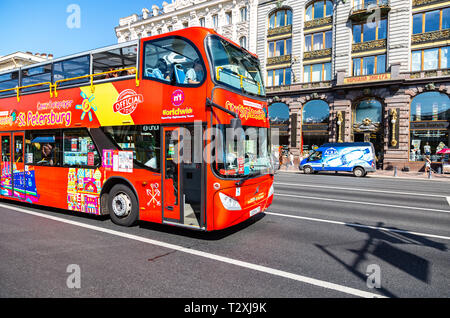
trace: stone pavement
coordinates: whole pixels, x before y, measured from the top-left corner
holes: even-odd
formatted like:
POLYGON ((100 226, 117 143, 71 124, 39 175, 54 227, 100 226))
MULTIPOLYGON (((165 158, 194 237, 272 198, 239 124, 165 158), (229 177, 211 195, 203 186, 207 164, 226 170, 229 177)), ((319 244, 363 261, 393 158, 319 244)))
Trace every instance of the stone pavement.
MULTIPOLYGON (((417 179, 422 180, 427 180, 446 181, 450 182, 450 174, 448 173, 444 174, 432 173, 430 177, 427 173, 423 172, 405 172, 400 170, 402 169, 397 169, 396 176, 394 170, 384 170, 378 169, 376 172, 367 174, 368 177, 393 178, 417 179)), ((293 166, 287 167, 284 165, 277 171, 284 172, 295 173, 299 173, 303 174, 303 172, 298 170, 298 166, 293 166)), ((335 172, 320 172, 326 174, 335 174, 335 172)), ((348 174, 345 172, 340 172, 343 174, 348 174)))

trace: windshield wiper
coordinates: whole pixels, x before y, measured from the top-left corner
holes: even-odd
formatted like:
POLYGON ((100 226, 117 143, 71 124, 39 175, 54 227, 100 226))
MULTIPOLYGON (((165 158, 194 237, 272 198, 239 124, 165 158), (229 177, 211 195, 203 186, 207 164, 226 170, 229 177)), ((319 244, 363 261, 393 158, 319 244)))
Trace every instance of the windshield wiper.
POLYGON ((251 174, 250 174, 246 176, 240 180, 235 183, 235 185, 239 187, 240 186, 247 180, 255 176, 251 174))

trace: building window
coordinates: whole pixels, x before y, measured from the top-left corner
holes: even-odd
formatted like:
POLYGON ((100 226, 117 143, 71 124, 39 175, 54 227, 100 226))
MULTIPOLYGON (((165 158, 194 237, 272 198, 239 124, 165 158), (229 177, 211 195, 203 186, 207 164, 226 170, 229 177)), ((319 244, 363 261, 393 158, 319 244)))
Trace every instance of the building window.
POLYGON ((247 38, 244 36, 240 38, 239 43, 240 41, 240 46, 246 49, 247 49, 247 38))
POLYGON ((183 22, 182 24, 183 28, 188 28, 189 27, 189 23, 187 22, 183 22))
POLYGON ((272 29, 285 26, 292 25, 292 11, 288 9, 282 9, 284 10, 279 10, 273 13, 269 16, 269 29, 272 29))
POLYGON ((205 27, 205 18, 203 17, 199 19, 199 23, 201 27, 205 27))
POLYGON ((240 22, 244 22, 248 21, 248 12, 247 7, 243 7, 241 8, 240 9, 240 22))
POLYGON ((449 146, 450 142, 449 136, 450 104, 450 100, 447 95, 439 92, 427 92, 416 96, 412 101, 410 112, 411 116, 410 121, 410 161, 425 161, 425 157, 428 156, 432 162, 438 162, 442 160, 443 156, 437 153, 441 150, 449 146))
POLYGON ((412 51, 412 64, 411 69, 413 72, 418 71, 423 71, 440 69, 444 69, 448 68, 449 46, 445 47, 422 50, 412 51))
POLYGON ((287 39, 275 41, 272 41, 268 43, 268 57, 275 57, 279 56, 290 55, 292 50, 292 40, 293 39, 289 38, 287 39))
POLYGON ((376 23, 368 22, 361 24, 353 24, 353 43, 358 43, 382 39, 386 39, 387 33, 387 19, 382 19, 376 23))
POLYGON ((331 79, 331 63, 322 63, 320 64, 305 65, 304 68, 304 82, 307 83, 311 82, 330 81, 331 79))
POLYGON ((282 68, 284 69, 269 70, 267 73, 267 86, 275 86, 290 85, 292 81, 291 79, 292 77, 292 73, 291 68, 282 68))
POLYGON ((413 34, 417 34, 436 31, 443 30, 450 28, 450 8, 445 8, 438 10, 430 11, 413 15, 413 34))
POLYGON ((332 16, 333 12, 333 5, 332 1, 326 0, 319 0, 309 5, 306 9, 306 21, 310 21, 315 19, 319 19, 325 17, 332 16))
POLYGON ((377 100, 372 98, 370 99, 366 99, 361 101, 357 104, 355 112, 354 123, 358 124, 363 123, 364 120, 369 119, 373 123, 382 123, 382 104, 377 100))
POLYGON ((216 14, 212 16, 213 28, 216 28, 214 29, 218 28, 218 15, 216 14))
POLYGON ((322 32, 313 34, 305 35, 305 50, 306 52, 318 50, 327 49, 332 47, 332 31, 328 31, 326 32, 322 32))
POLYGON ((381 74, 386 73, 386 55, 384 54, 382 55, 353 58, 353 76, 357 76, 377 74, 381 74))
POLYGON ((229 11, 225 13, 225 16, 227 25, 231 25, 232 23, 232 13, 233 12, 229 11))
POLYGON ((168 26, 167 28, 168 32, 172 32, 173 30, 173 26, 168 26))

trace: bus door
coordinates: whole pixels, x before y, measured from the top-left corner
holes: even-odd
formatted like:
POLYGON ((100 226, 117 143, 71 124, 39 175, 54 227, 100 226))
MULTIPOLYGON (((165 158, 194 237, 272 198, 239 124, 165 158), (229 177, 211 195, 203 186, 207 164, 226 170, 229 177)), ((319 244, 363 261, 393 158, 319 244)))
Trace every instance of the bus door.
POLYGON ((22 200, 26 199, 26 188, 24 156, 24 132, 14 132, 13 135, 13 142, 11 151, 13 162, 12 169, 13 167, 13 196, 22 200))
POLYGON ((172 222, 181 223, 183 222, 181 213, 182 209, 180 198, 180 172, 181 166, 178 161, 180 148, 179 141, 179 132, 178 127, 164 127, 162 132, 163 136, 162 180, 163 198, 163 220, 172 222))
POLYGON ((0 133, 1 149, 1 171, 0 184, 1 194, 5 196, 12 196, 13 193, 11 173, 12 169, 11 164, 11 133, 0 133))
POLYGON ((188 226, 198 228, 204 228, 205 224, 204 201, 205 195, 204 178, 205 174, 203 162, 203 145, 204 147, 203 135, 204 127, 200 124, 186 125, 180 127, 164 127, 162 132, 163 136, 162 180, 163 188, 163 219, 166 224, 172 222, 188 226))

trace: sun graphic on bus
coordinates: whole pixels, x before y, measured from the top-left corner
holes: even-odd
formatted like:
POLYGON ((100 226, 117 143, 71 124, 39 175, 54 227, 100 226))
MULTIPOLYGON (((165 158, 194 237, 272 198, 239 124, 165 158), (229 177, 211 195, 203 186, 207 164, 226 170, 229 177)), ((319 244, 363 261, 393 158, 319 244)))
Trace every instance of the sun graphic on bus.
POLYGON ((93 110, 95 112, 97 110, 96 106, 92 103, 95 98, 94 94, 89 97, 83 92, 82 91, 80 95, 82 96, 83 100, 81 105, 76 105, 75 108, 77 109, 81 109, 83 112, 81 116, 81 120, 85 120, 84 119, 87 113, 90 121, 92 121, 92 114, 91 110, 93 110))

